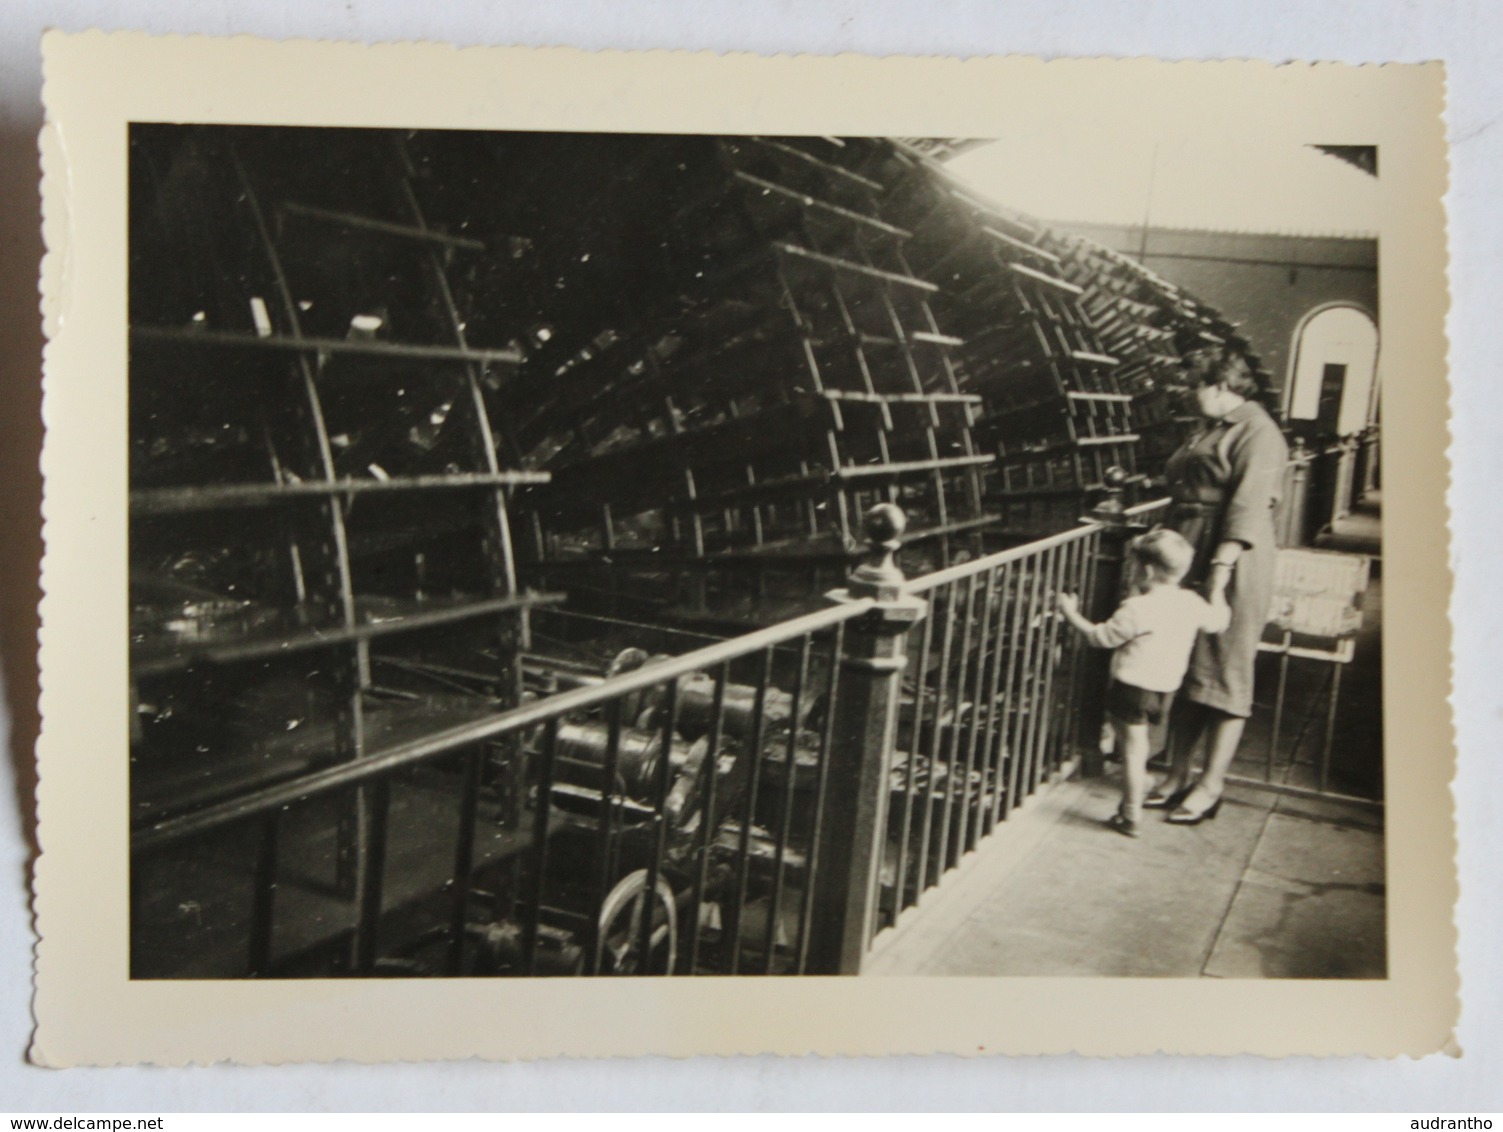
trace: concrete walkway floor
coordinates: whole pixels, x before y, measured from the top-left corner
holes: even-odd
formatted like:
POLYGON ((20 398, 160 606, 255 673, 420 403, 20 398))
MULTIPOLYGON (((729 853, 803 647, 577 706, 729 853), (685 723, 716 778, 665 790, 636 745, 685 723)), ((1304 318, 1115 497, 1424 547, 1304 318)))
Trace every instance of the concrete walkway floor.
POLYGON ((1316 537, 1315 546, 1327 549, 1381 556, 1381 492, 1373 491, 1362 498, 1347 515, 1334 521, 1316 537))
POLYGON ((1069 976, 1271 978, 1384 978, 1386 968, 1383 835, 1380 812, 1349 804, 1295 798, 1233 785, 1217 818, 1193 827, 1171 826, 1151 811, 1138 839, 1127 839, 1103 826, 1119 799, 1115 776, 1061 783, 1021 808, 1002 831, 927 902, 923 912, 881 942, 866 969, 873 975, 1069 976))

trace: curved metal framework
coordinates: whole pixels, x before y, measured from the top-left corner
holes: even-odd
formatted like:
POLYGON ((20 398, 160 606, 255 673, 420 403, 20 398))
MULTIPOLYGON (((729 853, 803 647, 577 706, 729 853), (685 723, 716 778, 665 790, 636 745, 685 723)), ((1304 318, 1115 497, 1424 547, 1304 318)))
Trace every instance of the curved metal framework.
POLYGON ((1062 763, 1072 736, 1078 653, 1043 615, 1047 591, 1095 582, 1096 530, 1076 523, 1111 466, 1133 469, 1144 405, 1164 392, 1177 334, 1221 324, 1144 273, 976 198, 916 148, 883 139, 646 137, 136 125, 131 132, 130 414, 133 972, 138 976, 806 971, 819 925, 816 884, 830 793, 835 700, 853 606, 802 617, 863 553, 861 517, 874 503, 900 504, 911 521, 900 557, 934 614, 909 635, 916 664, 899 696, 887 839, 897 875, 880 877, 877 927, 891 924, 1062 763), (669 661, 661 657, 749 627, 752 634, 669 661), (987 551, 1070 531, 1001 559, 987 551))

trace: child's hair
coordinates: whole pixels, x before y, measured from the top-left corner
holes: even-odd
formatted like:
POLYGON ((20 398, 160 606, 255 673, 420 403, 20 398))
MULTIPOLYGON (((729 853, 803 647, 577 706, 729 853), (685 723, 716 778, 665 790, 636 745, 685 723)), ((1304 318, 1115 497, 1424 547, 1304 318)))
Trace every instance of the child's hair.
POLYGON ((1177 582, 1188 572, 1194 560, 1194 549, 1185 538, 1173 530, 1158 529, 1140 537, 1132 545, 1132 551, 1139 561, 1157 567, 1169 582, 1177 582))

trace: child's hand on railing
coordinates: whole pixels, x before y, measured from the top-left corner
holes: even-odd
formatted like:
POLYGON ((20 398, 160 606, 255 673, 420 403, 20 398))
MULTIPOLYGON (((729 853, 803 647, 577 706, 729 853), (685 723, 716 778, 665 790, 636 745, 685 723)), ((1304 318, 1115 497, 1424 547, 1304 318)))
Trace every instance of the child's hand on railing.
POLYGON ((1079 600, 1076 595, 1066 592, 1062 592, 1055 597, 1055 611, 1061 617, 1068 620, 1079 613, 1079 600))

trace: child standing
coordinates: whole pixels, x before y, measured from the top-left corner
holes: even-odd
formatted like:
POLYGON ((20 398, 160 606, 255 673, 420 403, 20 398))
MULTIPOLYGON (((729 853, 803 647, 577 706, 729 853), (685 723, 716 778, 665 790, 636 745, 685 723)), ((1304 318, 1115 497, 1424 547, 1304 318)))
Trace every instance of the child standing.
POLYGON ((1211 602, 1179 584, 1193 563, 1194 549, 1180 534, 1163 528, 1137 539, 1131 547, 1140 575, 1135 593, 1124 600, 1109 620, 1095 625, 1080 614, 1078 598, 1065 592, 1057 598, 1057 611, 1093 645, 1116 650, 1112 662, 1112 683, 1108 693, 1107 712, 1124 765, 1124 790, 1120 808, 1107 822, 1117 832, 1136 838, 1145 794, 1150 724, 1158 723, 1184 678, 1197 633, 1221 633, 1230 622, 1230 611, 1223 594, 1216 592, 1211 602))

